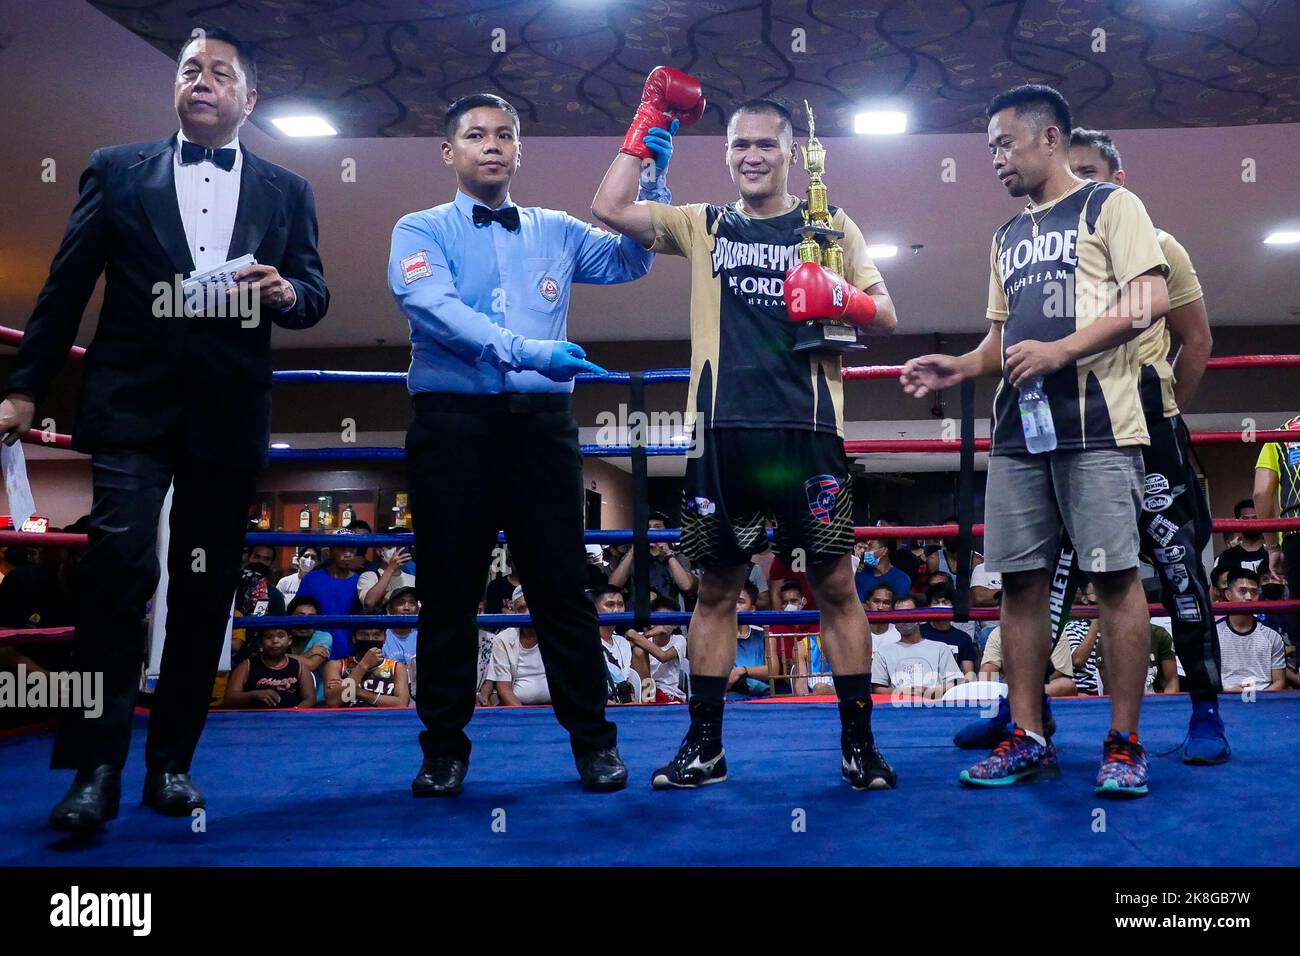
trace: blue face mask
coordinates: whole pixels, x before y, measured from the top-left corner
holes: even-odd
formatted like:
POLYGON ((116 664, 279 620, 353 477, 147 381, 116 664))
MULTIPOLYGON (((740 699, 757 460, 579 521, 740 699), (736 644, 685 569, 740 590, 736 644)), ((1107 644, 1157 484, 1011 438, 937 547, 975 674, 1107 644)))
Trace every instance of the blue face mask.
POLYGON ((863 554, 862 563, 869 568, 876 568, 879 564, 879 558, 874 551, 869 551, 863 554))

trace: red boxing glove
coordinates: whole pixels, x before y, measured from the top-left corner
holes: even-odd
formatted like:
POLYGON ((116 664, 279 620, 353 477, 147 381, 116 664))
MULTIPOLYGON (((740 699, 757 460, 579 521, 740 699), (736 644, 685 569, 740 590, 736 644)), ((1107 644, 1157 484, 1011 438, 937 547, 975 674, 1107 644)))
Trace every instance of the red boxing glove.
POLYGON ((677 118, 682 126, 691 125, 702 116, 706 104, 699 81, 683 72, 671 67, 658 66, 647 77, 639 107, 620 147, 620 151, 644 160, 653 157, 642 141, 642 136, 653 127, 668 128, 673 118, 677 118))
POLYGON ((876 304, 870 295, 854 286, 841 276, 817 263, 802 262, 788 272, 784 284, 784 298, 791 321, 800 322, 812 319, 829 319, 842 320, 857 326, 866 326, 872 322, 876 313, 876 304))

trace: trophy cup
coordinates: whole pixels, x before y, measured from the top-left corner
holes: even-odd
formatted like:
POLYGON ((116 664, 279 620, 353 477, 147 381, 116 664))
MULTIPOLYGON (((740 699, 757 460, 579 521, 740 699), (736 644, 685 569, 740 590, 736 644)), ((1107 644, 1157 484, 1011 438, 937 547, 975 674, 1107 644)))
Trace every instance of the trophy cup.
MULTIPOLYGON (((797 248, 798 261, 817 263, 843 277, 844 271, 843 250, 838 241, 845 234, 833 228, 828 205, 827 189, 821 177, 825 170, 825 148, 816 137, 814 115, 809 102, 805 100, 809 131, 807 145, 801 148, 809 179, 806 208, 803 214, 804 224, 795 231, 802 239, 797 248)), ((837 353, 864 350, 868 347, 859 339, 859 331, 855 326, 830 319, 810 320, 801 323, 797 329, 795 351, 817 351, 837 353)))

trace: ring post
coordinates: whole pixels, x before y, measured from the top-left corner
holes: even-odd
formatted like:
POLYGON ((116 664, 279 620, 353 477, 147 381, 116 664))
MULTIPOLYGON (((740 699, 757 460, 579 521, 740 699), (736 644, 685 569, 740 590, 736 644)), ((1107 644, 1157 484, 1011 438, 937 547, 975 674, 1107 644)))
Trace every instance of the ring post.
POLYGON ((644 631, 650 625, 648 521, 649 517, 647 452, 648 433, 646 410, 644 372, 632 372, 629 377, 630 385, 629 420, 633 423, 629 431, 633 503, 633 571, 632 575, 634 624, 637 629, 644 631))
POLYGON ((975 389, 973 379, 966 379, 961 384, 961 444, 959 474, 958 512, 958 557, 957 578, 953 606, 953 620, 962 623, 969 621, 969 596, 973 542, 972 530, 974 501, 974 451, 975 447, 974 418, 975 389))

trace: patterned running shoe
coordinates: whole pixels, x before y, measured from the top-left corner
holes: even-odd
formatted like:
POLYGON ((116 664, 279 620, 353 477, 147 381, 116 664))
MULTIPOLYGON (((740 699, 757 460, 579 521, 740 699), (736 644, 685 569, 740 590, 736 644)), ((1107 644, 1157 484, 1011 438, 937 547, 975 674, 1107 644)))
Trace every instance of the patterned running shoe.
POLYGON ((1059 775, 1059 765, 1055 749, 1050 740, 1046 745, 1040 744, 1026 734, 1024 730, 1011 723, 1006 737, 998 743, 989 756, 961 773, 959 779, 965 785, 977 787, 998 787, 1007 786, 1029 778, 1047 778, 1059 775))
POLYGON ((1111 729, 1103 746, 1103 756, 1096 782, 1096 795, 1119 798, 1134 798, 1148 795, 1148 770, 1146 754, 1135 733, 1125 736, 1111 729))

